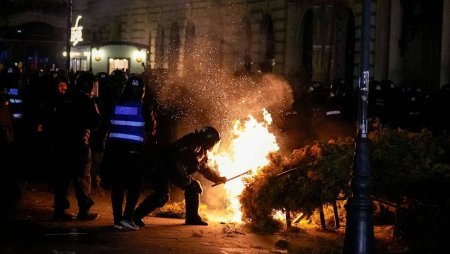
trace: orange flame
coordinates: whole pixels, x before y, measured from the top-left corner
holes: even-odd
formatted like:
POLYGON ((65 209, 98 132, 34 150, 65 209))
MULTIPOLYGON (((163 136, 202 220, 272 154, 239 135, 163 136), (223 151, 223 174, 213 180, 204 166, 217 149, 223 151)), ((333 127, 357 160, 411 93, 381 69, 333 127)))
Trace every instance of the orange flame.
MULTIPOLYGON (((236 120, 233 127, 232 132, 231 139, 227 148, 219 147, 208 153, 209 166, 217 168, 220 174, 229 178, 250 170, 252 173, 246 176, 253 176, 257 174, 260 169, 269 163, 267 156, 271 153, 279 150, 275 135, 270 132, 268 128, 272 121, 271 115, 264 108, 262 111, 264 122, 258 122, 253 116, 249 115, 247 120, 243 122, 236 120)), ((226 218, 219 218, 230 222, 240 222, 242 216, 240 204, 238 198, 244 188, 244 182, 240 179, 228 181, 225 185, 226 196, 230 205, 227 210, 226 218)))

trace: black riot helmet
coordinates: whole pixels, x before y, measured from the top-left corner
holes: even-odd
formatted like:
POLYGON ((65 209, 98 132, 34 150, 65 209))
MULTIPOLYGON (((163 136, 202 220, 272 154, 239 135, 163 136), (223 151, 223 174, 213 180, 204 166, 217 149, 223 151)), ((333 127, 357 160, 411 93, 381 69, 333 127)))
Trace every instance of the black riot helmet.
POLYGON ((108 73, 104 72, 100 72, 96 74, 96 77, 99 83, 102 84, 106 84, 108 81, 109 77, 108 73))
POLYGON ((218 131, 213 127, 208 126, 203 128, 198 131, 198 134, 200 138, 200 141, 205 149, 207 150, 211 149, 214 145, 220 141, 220 136, 218 131))
POLYGON ((0 87, 3 88, 17 88, 19 85, 20 76, 20 72, 19 68, 15 65, 12 64, 7 67, 1 72, 0 81, 0 87))
POLYGON ((121 93, 121 97, 124 99, 128 99, 133 100, 138 99, 142 99, 144 92, 144 84, 143 79, 138 76, 131 76, 126 81, 121 93))
POLYGON ((81 91, 85 93, 90 93, 92 92, 95 80, 95 76, 92 73, 88 72, 81 72, 76 76, 75 83, 75 90, 77 91, 81 91))
POLYGON ((336 79, 331 82, 329 90, 329 97, 335 97, 342 98, 348 95, 347 93, 348 93, 345 81, 342 79, 336 79))

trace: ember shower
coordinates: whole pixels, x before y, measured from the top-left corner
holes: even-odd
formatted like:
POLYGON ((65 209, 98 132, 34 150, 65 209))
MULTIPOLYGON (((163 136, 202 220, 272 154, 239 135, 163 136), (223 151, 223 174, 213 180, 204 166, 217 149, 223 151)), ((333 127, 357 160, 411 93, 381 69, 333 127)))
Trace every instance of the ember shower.
MULTIPOLYGON (((241 125, 246 125, 248 121, 253 121, 254 125, 260 125, 267 130, 267 134, 277 133, 276 126, 270 126, 273 117, 277 121, 282 121, 285 112, 290 110, 293 98, 291 88, 286 80, 274 74, 233 75, 220 71, 209 65, 208 70, 182 77, 169 77, 165 83, 156 87, 156 94, 161 107, 170 112, 171 119, 175 126, 174 130, 176 138, 203 126, 210 125, 218 129, 222 137, 220 145, 221 157, 228 152, 223 150, 230 146, 232 139, 236 138, 236 121, 240 121, 241 125)), ((223 203, 224 195, 230 195, 220 187, 208 189, 203 196, 208 206, 221 207, 216 203, 223 203), (213 199, 208 197, 214 195, 213 199)), ((245 149, 253 149, 258 147, 258 139, 252 144, 254 148, 248 147, 245 149)), ((233 169, 237 172, 251 169, 243 168, 241 169, 233 169)), ((228 177, 233 176, 226 173, 220 172, 228 177)), ((274 145, 278 145, 274 139, 274 145)), ((273 148, 272 152, 278 150, 273 148)), ((242 181, 238 179, 234 181, 242 181)))

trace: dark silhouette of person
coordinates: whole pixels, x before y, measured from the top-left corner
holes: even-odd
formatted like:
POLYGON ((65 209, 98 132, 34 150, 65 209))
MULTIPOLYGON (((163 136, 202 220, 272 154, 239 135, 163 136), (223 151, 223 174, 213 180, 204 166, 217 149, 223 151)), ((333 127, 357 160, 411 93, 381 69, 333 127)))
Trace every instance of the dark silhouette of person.
POLYGON ((38 131, 47 131, 52 143, 54 154, 54 161, 55 165, 53 170, 54 188, 54 211, 53 218, 56 220, 61 220, 65 221, 72 220, 73 216, 65 211, 70 205, 68 198, 68 191, 70 183, 73 181, 79 210, 77 216, 77 220, 93 220, 98 217, 98 213, 91 213, 90 208, 95 204, 90 195, 90 176, 91 156, 88 142, 91 129, 95 129, 100 118, 95 104, 90 95, 92 91, 94 79, 92 75, 88 73, 80 73, 76 80, 75 87, 75 91, 68 91, 67 79, 60 77, 55 79, 56 88, 58 92, 49 102, 43 104, 43 124, 38 127, 38 131))
POLYGON ((156 133, 156 120, 151 105, 147 105, 143 103, 144 90, 144 82, 140 77, 135 76, 128 78, 114 107, 110 117, 104 156, 104 170, 109 170, 112 179, 112 187, 111 196, 114 224, 114 228, 136 230, 140 228, 133 223, 133 213, 139 198, 143 183, 144 156, 151 150, 145 148, 152 147, 153 138, 156 133), (125 209, 123 209, 123 203, 126 191, 126 200, 125 209))
POLYGON ((186 219, 185 223, 189 225, 209 225, 199 216, 198 211, 200 200, 200 196, 203 191, 202 187, 199 181, 194 179, 191 174, 198 172, 207 179, 215 183, 225 183, 227 178, 221 176, 207 165, 207 157, 206 152, 219 142, 220 138, 218 131, 214 128, 208 126, 186 135, 163 148, 153 167, 153 177, 151 177, 154 192, 145 198, 134 211, 134 223, 140 227, 146 226, 142 218, 157 208, 162 206, 168 202, 170 195, 170 185, 172 184, 184 190, 185 194, 186 212, 186 219))

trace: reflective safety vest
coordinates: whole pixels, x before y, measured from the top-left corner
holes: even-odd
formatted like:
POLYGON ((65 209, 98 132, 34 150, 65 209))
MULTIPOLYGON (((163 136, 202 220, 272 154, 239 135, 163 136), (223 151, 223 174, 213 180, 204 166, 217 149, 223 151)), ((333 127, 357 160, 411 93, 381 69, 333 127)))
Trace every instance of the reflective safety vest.
POLYGON ((22 101, 21 97, 19 93, 19 89, 17 88, 5 88, 5 93, 8 99, 9 106, 10 112, 14 120, 21 119, 22 117, 22 101))
POLYGON ((111 125, 109 136, 109 138, 117 139, 131 142, 136 143, 141 143, 144 141, 145 131, 145 123, 144 118, 142 112, 142 103, 139 101, 116 105, 110 121, 111 125))

